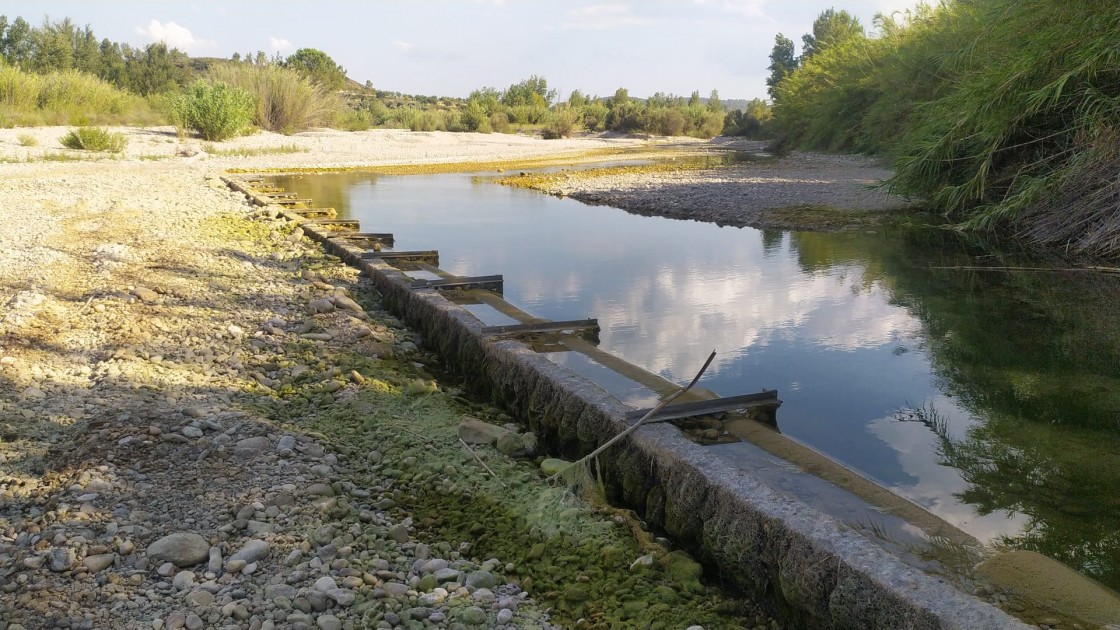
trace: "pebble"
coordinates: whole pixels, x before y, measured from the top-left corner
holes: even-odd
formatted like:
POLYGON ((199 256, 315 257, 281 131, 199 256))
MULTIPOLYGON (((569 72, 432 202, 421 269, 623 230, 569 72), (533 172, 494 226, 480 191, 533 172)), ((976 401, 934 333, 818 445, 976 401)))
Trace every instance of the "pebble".
POLYGON ((112 565, 117 555, 110 553, 98 554, 86 556, 83 560, 83 564, 91 571, 95 573, 103 570, 112 565))
POLYGON ((189 532, 180 532, 163 537, 149 545, 146 552, 150 561, 167 561, 181 568, 192 566, 200 563, 208 559, 210 546, 209 542, 197 533, 189 532))

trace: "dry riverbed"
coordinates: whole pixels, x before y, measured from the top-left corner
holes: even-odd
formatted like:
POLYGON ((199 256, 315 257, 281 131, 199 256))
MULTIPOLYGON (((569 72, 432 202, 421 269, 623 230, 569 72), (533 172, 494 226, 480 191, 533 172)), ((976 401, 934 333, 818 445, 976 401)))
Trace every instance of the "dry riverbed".
POLYGON ((624 518, 544 482, 533 440, 497 408, 465 399, 418 336, 387 312, 354 271, 327 257, 292 225, 250 207, 216 178, 227 168, 322 167, 516 161, 558 155, 573 157, 646 145, 633 139, 540 140, 499 135, 317 132, 288 138, 261 134, 221 146, 245 154, 220 156, 197 142, 180 142, 169 129, 129 130, 129 150, 122 159, 60 161, 56 129, 0 131, 0 268, 0 630, 43 628, 320 628, 777 627, 758 607, 701 581, 699 567, 682 552, 638 546, 624 518), (38 146, 23 146, 22 133, 38 138, 38 146))

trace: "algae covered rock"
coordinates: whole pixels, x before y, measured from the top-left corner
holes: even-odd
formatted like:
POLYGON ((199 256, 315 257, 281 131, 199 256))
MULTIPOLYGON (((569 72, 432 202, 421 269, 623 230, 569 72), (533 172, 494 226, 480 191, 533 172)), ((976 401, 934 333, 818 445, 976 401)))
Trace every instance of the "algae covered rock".
POLYGON ((536 452, 538 442, 536 436, 531 433, 520 434, 508 431, 498 437, 496 443, 496 447, 500 452, 509 457, 532 457, 536 452))
POLYGON ((551 458, 547 458, 541 462, 540 466, 541 472, 545 475, 550 477, 558 474, 562 472, 570 466, 571 462, 559 459, 551 458))
POLYGON ((510 433, 507 429, 487 423, 472 417, 466 416, 459 424, 457 430, 458 437, 468 444, 477 445, 488 445, 496 443, 503 436, 510 433))
POLYGON ((694 592, 698 592, 702 590, 700 578, 703 572, 702 566, 694 560, 685 552, 677 550, 662 556, 658 561, 664 572, 684 589, 694 592))

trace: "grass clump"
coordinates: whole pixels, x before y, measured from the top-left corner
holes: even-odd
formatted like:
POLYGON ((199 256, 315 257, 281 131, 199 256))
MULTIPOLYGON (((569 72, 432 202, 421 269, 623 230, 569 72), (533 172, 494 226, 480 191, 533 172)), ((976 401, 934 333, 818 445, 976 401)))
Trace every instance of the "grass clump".
POLYGON ((109 131, 96 127, 80 127, 69 132, 60 139, 60 143, 67 148, 79 150, 115 153, 121 153, 127 144, 127 139, 123 134, 109 131))
POLYGON ((255 105, 253 96, 243 89, 234 87, 222 82, 211 83, 200 79, 171 101, 172 116, 177 126, 198 132, 207 141, 221 141, 237 136, 249 125, 253 118, 255 105))
POLYGON ((27 147, 33 147, 38 145, 39 143, 37 138, 29 134, 20 134, 17 139, 20 146, 27 147))
POLYGON ((229 157, 249 157, 267 155, 306 153, 309 149, 292 144, 288 144, 275 147, 249 148, 237 148, 223 149, 219 148, 214 145, 204 145, 203 149, 206 153, 214 156, 229 157))

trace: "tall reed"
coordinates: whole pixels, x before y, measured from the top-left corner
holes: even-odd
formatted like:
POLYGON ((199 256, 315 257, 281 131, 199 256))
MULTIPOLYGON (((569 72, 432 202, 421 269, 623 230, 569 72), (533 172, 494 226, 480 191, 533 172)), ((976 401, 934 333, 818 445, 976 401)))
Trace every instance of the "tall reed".
POLYGON ((256 98, 256 111, 252 122, 259 128, 288 135, 317 126, 325 126, 335 119, 343 106, 337 96, 293 70, 274 65, 255 65, 232 63, 213 65, 208 72, 212 79, 246 90, 256 98))

